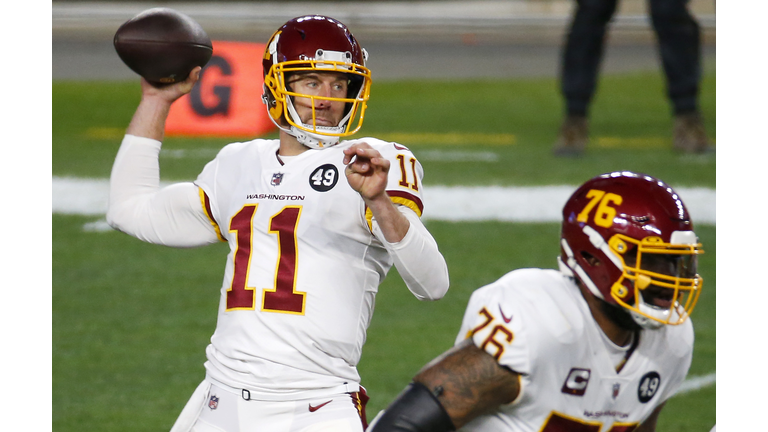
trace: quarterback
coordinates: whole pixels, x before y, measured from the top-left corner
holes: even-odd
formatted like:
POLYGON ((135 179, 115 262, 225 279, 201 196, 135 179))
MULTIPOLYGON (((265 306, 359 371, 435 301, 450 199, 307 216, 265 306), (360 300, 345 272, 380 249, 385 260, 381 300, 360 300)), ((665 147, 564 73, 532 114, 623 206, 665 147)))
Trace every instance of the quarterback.
POLYGON ((668 185, 650 176, 627 172, 614 172, 593 178, 577 189, 564 206, 560 244, 559 270, 527 268, 515 270, 472 293, 454 347, 423 368, 395 401, 372 422, 370 431, 480 431, 549 432, 607 432, 654 431, 657 419, 666 400, 673 395, 686 376, 692 359, 693 329, 689 317, 701 291, 703 279, 697 274, 697 255, 703 253, 684 203, 668 185))
POLYGON ((224 270, 216 329, 206 350, 205 377, 174 424, 173 431, 320 431, 361 432, 366 426, 364 406, 367 399, 357 369, 379 285, 394 264, 409 290, 420 300, 436 300, 445 295, 449 285, 447 265, 435 241, 420 219, 424 206, 421 164, 405 146, 372 138, 341 141, 361 128, 372 79, 366 64, 367 54, 345 25, 329 17, 311 15, 290 20, 273 34, 264 53, 264 103, 279 131, 279 140, 260 139, 226 145, 193 182, 183 182, 160 188, 158 157, 170 104, 191 90, 201 74, 197 67, 186 81, 157 89, 142 79, 142 98, 123 139, 111 173, 108 221, 113 227, 148 242, 176 247, 200 246, 221 241, 230 246, 224 270))

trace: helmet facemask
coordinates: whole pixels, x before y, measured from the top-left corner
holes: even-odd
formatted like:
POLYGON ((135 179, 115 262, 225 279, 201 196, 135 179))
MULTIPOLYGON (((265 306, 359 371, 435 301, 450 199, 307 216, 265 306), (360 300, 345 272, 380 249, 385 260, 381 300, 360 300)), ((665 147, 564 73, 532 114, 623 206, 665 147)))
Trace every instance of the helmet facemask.
MULTIPOLYGON (((308 147, 317 149, 330 147, 338 143, 340 137, 344 137, 354 134, 361 128, 370 92, 370 71, 365 67, 352 62, 350 52, 343 53, 332 51, 317 50, 315 58, 274 63, 265 77, 265 102, 268 106, 270 117, 279 128, 289 134, 296 137, 299 142, 308 147), (291 89, 291 77, 312 72, 325 72, 344 73, 347 78, 347 97, 331 97, 314 95, 296 92, 291 89), (337 126, 323 126, 317 124, 316 102, 321 100, 333 103, 345 102, 344 115, 337 126), (295 106, 295 98, 306 98, 312 108, 312 117, 308 123, 303 122, 295 106)), ((368 54, 363 51, 366 58, 368 54)))
POLYGON ((677 231, 672 233, 672 237, 669 243, 663 242, 661 238, 653 236, 638 240, 619 234, 614 235, 608 242, 609 248, 622 261, 622 276, 611 286, 611 297, 621 306, 628 310, 633 319, 643 328, 657 328, 666 324, 675 325, 683 323, 693 311, 701 291, 703 280, 697 273, 697 256, 703 252, 692 231, 677 231))

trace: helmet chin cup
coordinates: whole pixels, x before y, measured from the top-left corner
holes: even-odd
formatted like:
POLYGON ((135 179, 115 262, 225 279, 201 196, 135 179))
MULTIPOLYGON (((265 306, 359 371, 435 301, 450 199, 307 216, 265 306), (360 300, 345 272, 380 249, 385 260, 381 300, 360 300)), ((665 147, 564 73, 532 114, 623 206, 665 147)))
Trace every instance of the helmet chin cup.
POLYGON ((666 324, 660 322, 638 313, 633 310, 628 310, 633 320, 641 327, 645 329, 649 329, 651 330, 660 328, 666 324))
POLYGON ((668 324, 678 324, 684 321, 680 317, 687 317, 686 312, 681 315, 679 311, 682 308, 676 301, 670 309, 663 309, 650 305, 643 300, 641 293, 638 293, 638 297, 636 300, 636 307, 629 310, 630 314, 635 322, 642 327, 648 329, 656 329, 668 324))
POLYGON ((326 136, 310 133, 302 130, 292 125, 286 132, 296 138, 298 142, 307 147, 313 149, 325 149, 334 146, 339 143, 339 137, 335 136, 326 136))

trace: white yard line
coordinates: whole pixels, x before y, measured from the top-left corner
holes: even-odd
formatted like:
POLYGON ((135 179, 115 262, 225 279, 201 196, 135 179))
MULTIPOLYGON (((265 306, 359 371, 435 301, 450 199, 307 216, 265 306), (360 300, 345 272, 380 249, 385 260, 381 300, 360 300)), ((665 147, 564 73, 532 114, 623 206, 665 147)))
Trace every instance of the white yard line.
MULTIPOLYGON (((477 221, 492 220, 516 222, 556 222, 560 220, 562 207, 571 193, 575 190, 575 186, 557 186, 523 187, 479 186, 427 186, 424 193, 426 205, 423 217, 427 220, 466 221, 477 221)), ((61 214, 102 215, 106 212, 108 198, 108 179, 85 179, 52 177, 52 212, 61 214)), ((682 198, 696 223, 714 225, 716 221, 716 194, 714 190, 703 188, 678 188, 677 191, 682 198)))
MULTIPOLYGON (((467 187, 429 186, 424 195, 427 206, 423 215, 425 219, 455 221, 472 221, 493 220, 523 222, 555 222, 560 220, 560 213, 562 206, 575 188, 574 186, 510 187, 467 187)), ((54 177, 52 183, 52 213, 100 216, 104 214, 107 206, 109 186, 107 180, 67 178, 54 177)), ((698 223, 707 224, 715 224, 715 191, 703 188, 678 188, 677 190, 698 223)), ((716 381, 716 373, 706 375, 690 377, 682 383, 675 396, 681 395, 714 385, 716 381)), ((85 224, 84 231, 112 231, 104 219, 85 224)))
POLYGON ((683 382, 674 396, 678 396, 687 393, 696 391, 716 384, 716 373, 712 373, 707 375, 690 377, 683 382))

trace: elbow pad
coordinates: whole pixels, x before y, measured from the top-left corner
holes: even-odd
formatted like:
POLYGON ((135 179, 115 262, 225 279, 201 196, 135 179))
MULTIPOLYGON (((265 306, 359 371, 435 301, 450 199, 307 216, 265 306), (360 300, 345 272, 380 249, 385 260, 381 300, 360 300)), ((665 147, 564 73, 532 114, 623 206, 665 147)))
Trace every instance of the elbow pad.
POLYGON ((446 432, 455 430, 453 423, 445 409, 435 395, 423 384, 413 381, 371 424, 367 431, 372 432, 446 432))

